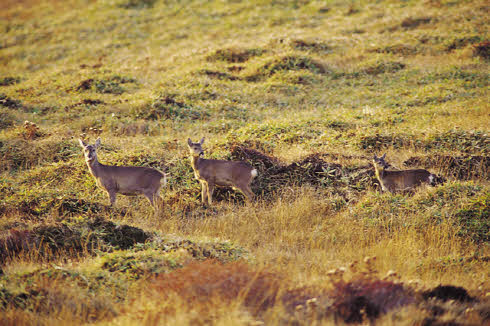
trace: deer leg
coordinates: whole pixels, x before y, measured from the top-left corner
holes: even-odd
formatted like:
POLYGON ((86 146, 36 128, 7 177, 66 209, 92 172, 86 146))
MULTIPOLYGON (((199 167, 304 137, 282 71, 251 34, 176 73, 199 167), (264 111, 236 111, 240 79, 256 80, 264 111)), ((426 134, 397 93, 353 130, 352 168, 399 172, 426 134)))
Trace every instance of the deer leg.
POLYGON ((207 196, 208 198, 207 183, 205 182, 201 182, 202 188, 202 192, 201 197, 202 197, 201 199, 203 204, 206 204, 207 196))
POLYGON ((157 196, 156 194, 152 193, 144 193, 145 196, 149 201, 152 207, 155 207, 155 203, 154 200, 157 196))
POLYGON ((245 192, 244 193, 248 200, 248 201, 252 201, 254 198, 254 194, 249 185, 248 185, 244 187, 245 192))
POLYGON ((254 195, 251 189, 250 190, 250 186, 245 184, 238 187, 238 188, 244 195, 247 201, 252 201, 254 197, 254 195))
POLYGON ((149 200, 151 205, 155 211, 159 211, 162 206, 163 208, 163 198, 156 193, 151 193, 153 194, 145 195, 148 199, 149 200))
POLYGON ((214 187, 214 183, 209 183, 207 184, 208 190, 207 188, 208 194, 208 201, 210 207, 212 204, 212 196, 214 191, 215 185, 214 187))
POLYGON ((107 190, 107 192, 109 196, 110 202, 110 206, 114 206, 116 199, 116 191, 115 191, 111 189, 109 190, 107 190))

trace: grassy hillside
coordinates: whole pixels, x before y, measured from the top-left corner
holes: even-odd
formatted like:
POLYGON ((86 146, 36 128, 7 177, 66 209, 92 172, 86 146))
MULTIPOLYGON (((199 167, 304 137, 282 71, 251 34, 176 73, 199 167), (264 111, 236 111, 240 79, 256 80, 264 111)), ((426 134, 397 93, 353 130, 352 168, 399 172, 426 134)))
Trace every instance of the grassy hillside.
POLYGON ((140 325, 322 325, 368 323, 379 325, 479 325, 490 323, 489 112, 489 45, 487 1, 441 0, 415 1, 299 1, 49 0, 6 0, 0 6, 0 325, 98 324, 140 325), (155 215, 145 198, 118 196, 116 207, 108 208, 108 197, 95 183, 86 166, 77 139, 82 136, 92 144, 99 135, 103 141, 98 160, 106 164, 156 167, 169 173, 168 185, 162 192, 166 206, 155 215), (188 136, 195 140, 205 137, 205 157, 248 160, 260 173, 251 186, 257 197, 253 203, 245 203, 241 194, 229 189, 217 189, 213 208, 201 206, 200 186, 193 176, 186 145, 188 136), (425 168, 447 180, 436 187, 422 187, 410 194, 381 193, 371 163, 372 155, 385 153, 394 168, 425 168))

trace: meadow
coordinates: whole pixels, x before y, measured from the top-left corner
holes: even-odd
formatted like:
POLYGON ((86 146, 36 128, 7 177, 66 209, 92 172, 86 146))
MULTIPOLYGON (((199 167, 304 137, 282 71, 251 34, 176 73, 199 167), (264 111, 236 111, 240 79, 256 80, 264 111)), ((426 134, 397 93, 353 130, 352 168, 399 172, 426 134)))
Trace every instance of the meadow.
POLYGON ((0 2, 0 325, 391 325, 450 326, 490 325, 489 41, 487 0, 380 0, 376 1, 304 0, 201 1, 191 0, 8 0, 0 2), (155 167, 168 173, 168 184, 162 191, 164 207, 155 213, 144 197, 118 196, 114 208, 88 171, 77 139, 81 137, 92 144, 100 136, 99 161, 105 164, 155 167), (259 171, 251 187, 257 197, 250 204, 239 191, 217 188, 211 208, 201 205, 201 190, 190 165, 187 138, 207 138, 203 146, 207 158, 247 161, 259 171), (387 161, 396 169, 424 168, 441 177, 438 186, 422 186, 411 193, 383 193, 375 176, 371 157, 387 153, 387 161))

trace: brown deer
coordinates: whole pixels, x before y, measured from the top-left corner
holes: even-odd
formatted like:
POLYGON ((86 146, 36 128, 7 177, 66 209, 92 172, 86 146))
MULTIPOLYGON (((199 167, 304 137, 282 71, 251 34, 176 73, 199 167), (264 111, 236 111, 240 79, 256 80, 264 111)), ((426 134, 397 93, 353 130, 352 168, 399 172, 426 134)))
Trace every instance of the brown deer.
POLYGON ((386 153, 383 156, 378 158, 374 154, 373 161, 376 176, 380 183, 383 191, 388 191, 393 193, 399 191, 409 191, 418 186, 425 183, 426 184, 434 185, 437 176, 424 169, 396 170, 388 170, 389 164, 385 161, 386 153))
POLYGON ((202 188, 202 203, 206 205, 206 199, 208 200, 208 204, 212 206, 212 196, 214 191, 215 185, 222 186, 229 186, 235 189, 239 189, 246 197, 249 201, 253 200, 254 195, 250 187, 253 178, 257 176, 257 170, 247 163, 242 161, 232 161, 209 159, 200 158, 204 153, 202 146, 204 139, 203 137, 198 143, 193 143, 189 137, 188 142, 188 147, 190 151, 191 164, 195 174, 195 178, 201 182, 202 188))
POLYGON ((166 184, 166 174, 153 168, 132 166, 112 166, 104 165, 98 162, 96 150, 100 147, 100 138, 98 138, 94 145, 88 145, 81 139, 79 139, 80 146, 83 148, 85 160, 90 172, 95 178, 98 185, 106 191, 109 197, 111 206, 115 204, 117 192, 123 195, 132 196, 142 194, 147 198, 152 206, 156 209, 155 202, 164 203, 159 194, 160 188, 166 184))

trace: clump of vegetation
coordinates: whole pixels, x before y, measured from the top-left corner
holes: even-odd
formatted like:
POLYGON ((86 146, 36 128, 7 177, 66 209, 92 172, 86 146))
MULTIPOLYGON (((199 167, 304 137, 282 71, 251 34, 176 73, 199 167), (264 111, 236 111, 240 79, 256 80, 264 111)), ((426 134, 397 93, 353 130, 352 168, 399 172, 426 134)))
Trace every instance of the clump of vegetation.
POLYGON ((81 91, 85 91, 90 90, 94 91, 98 93, 106 93, 119 95, 125 92, 127 90, 120 84, 132 83, 136 83, 136 80, 132 78, 116 75, 111 77, 102 79, 95 79, 91 78, 83 81, 77 86, 76 90, 81 91))
POLYGON ((490 136, 488 136, 486 132, 482 131, 451 130, 449 131, 431 136, 425 142, 425 148, 436 149, 456 150, 465 153, 472 153, 486 155, 490 154, 490 136))
POLYGON ((20 82, 22 80, 18 77, 14 77, 8 76, 6 77, 0 78, 0 86, 8 86, 16 84, 20 82))
POLYGON ((59 216, 67 216, 77 214, 88 214, 99 213, 107 209, 96 203, 92 203, 82 199, 76 198, 75 194, 65 194, 62 196, 58 193, 51 191, 39 191, 36 193, 30 192, 22 195, 14 194, 2 198, 2 204, 0 207, 0 212, 11 214, 21 214, 28 219, 33 219, 40 218, 53 213, 59 216))
POLYGON ((490 41, 485 41, 473 45, 474 51, 475 56, 478 56, 483 58, 486 60, 490 59, 490 41))
POLYGON ((417 54, 419 51, 416 46, 414 46, 406 44, 395 44, 397 45, 392 45, 381 48, 376 48, 371 51, 379 53, 385 53, 401 55, 405 56, 417 54))
POLYGON ((448 183, 432 189, 424 195, 408 198, 398 194, 385 194, 373 197, 369 196, 360 201, 354 211, 354 215, 371 227, 379 227, 384 228, 386 232, 394 232, 402 228, 411 228, 422 229, 430 225, 437 225, 441 223, 453 224, 458 231, 457 235, 469 240, 480 242, 488 240, 488 219, 483 216, 488 215, 488 209, 484 208, 488 200, 488 189, 479 187, 469 183, 448 183))
POLYGON ((375 152, 387 147, 400 148, 405 147, 409 147, 414 145, 416 141, 411 136, 401 134, 385 135, 376 133, 378 134, 372 135, 361 136, 359 140, 358 145, 361 149, 367 150, 375 152))
POLYGON ((12 126, 13 126, 16 121, 16 117, 12 114, 8 112, 3 112, 0 116, 0 130, 6 129, 12 126))
POLYGON ((470 155, 460 156, 442 155, 436 154, 425 156, 418 156, 410 157, 408 160, 404 161, 404 165, 410 167, 418 167, 422 166, 428 168, 434 168, 441 172, 444 175, 448 177, 460 180, 479 179, 488 179, 490 171, 490 161, 487 156, 470 155))
POLYGON ((252 188, 256 194, 268 197, 272 195, 277 191, 288 185, 292 185, 296 184, 301 185, 307 184, 319 187, 327 187, 342 195, 346 201, 354 199, 356 193, 371 187, 375 185, 376 181, 372 167, 369 165, 357 167, 345 167, 339 164, 326 162, 322 158, 322 154, 312 154, 303 159, 288 165, 283 164, 277 159, 264 154, 256 150, 239 145, 236 145, 231 148, 230 159, 247 161, 257 168, 261 177, 259 180, 255 180, 252 184, 252 188))
POLYGON ((15 109, 21 108, 23 107, 21 101, 19 100, 13 99, 2 93, 0 93, 0 106, 8 108, 15 109))
POLYGON ((419 17, 415 18, 411 17, 408 17, 403 20, 400 25, 402 28, 409 29, 413 29, 418 27, 422 25, 428 24, 432 21, 435 20, 431 17, 419 17))
POLYGON ((209 113, 201 109, 198 109, 177 100, 174 97, 166 95, 161 95, 147 104, 133 109, 132 111, 132 115, 137 118, 152 120, 200 120, 209 117, 209 113))
POLYGON ((217 299, 225 303, 230 304, 243 294, 243 305, 255 315, 265 311, 274 305, 280 288, 281 278, 278 274, 264 270, 255 272, 248 264, 241 262, 231 263, 224 265, 209 259, 208 261, 192 263, 175 272, 159 275, 153 280, 150 292, 159 297, 175 294, 187 302, 194 302, 190 306, 207 310, 217 299))
POLYGON ((214 78, 222 80, 239 80, 240 78, 224 72, 222 72, 206 69, 202 69, 198 71, 198 74, 201 74, 207 76, 211 78, 214 78))
POLYGON ((16 325, 47 324, 227 324, 307 325, 328 324, 484 325, 489 323, 488 276, 489 251, 488 216, 488 0, 373 1, 225 1, 87 0, 53 1, 28 0, 29 6, 18 6, 16 1, 0 2, 0 27, 0 178, 0 324, 16 325), (103 138, 104 164, 150 166, 167 172, 168 185, 160 191, 165 205, 157 211, 135 202, 145 198, 122 197, 115 207, 107 207, 107 199, 88 172, 76 137, 103 138), (186 139, 207 138, 206 158, 245 160, 259 170, 252 186, 256 196, 252 203, 244 202, 241 193, 217 187, 213 206, 202 206, 200 186, 193 173, 186 146, 186 139), (404 159, 410 168, 425 168, 448 179, 447 183, 433 187, 423 185, 408 193, 381 193, 370 162, 373 152, 380 156, 386 150, 398 169, 404 159), (372 255, 379 257, 345 269, 340 267, 372 255), (38 124, 28 132, 21 124, 27 120, 38 124), (404 270, 402 276, 388 270, 404 270))
POLYGON ((242 63, 247 61, 251 58, 256 56, 260 56, 266 52, 266 50, 259 48, 252 48, 248 49, 246 48, 232 47, 230 48, 218 49, 207 55, 206 60, 211 61, 223 61, 231 63, 242 63))
POLYGON ((472 35, 474 36, 469 36, 457 37, 450 40, 446 41, 446 50, 449 51, 462 48, 468 45, 478 43, 484 41, 481 37, 477 35, 472 35))
POLYGON ((55 224, 51 224, 35 226, 31 229, 12 229, 3 234, 0 243, 0 263, 4 263, 9 258, 14 258, 20 253, 27 255, 31 252, 38 256, 33 258, 42 258, 47 259, 55 257, 68 256, 74 257, 85 254, 92 254, 97 250, 101 250, 105 251, 117 249, 129 249, 137 243, 143 243, 151 237, 151 235, 138 228, 133 227, 126 225, 117 225, 112 222, 100 219, 88 220, 83 219, 81 220, 65 221, 55 224))
POLYGON ((461 225, 459 233, 460 236, 467 237, 478 243, 490 243, 490 192, 487 192, 482 195, 472 200, 465 206, 456 212, 455 219, 457 224, 461 225))
POLYGON ((67 139, 64 140, 48 139, 41 141, 28 141, 24 139, 11 139, 4 142, 0 142, 0 156, 2 159, 0 162, 0 171, 23 169, 27 169, 47 162, 51 163, 55 162, 66 161, 75 156, 80 155, 80 150, 75 141, 67 139))
POLYGON ((167 273, 175 269, 183 267, 183 261, 176 256, 162 255, 162 251, 152 249, 148 250, 134 252, 122 251, 117 251, 113 253, 109 253, 101 257, 102 263, 100 268, 107 270, 112 273, 120 273, 131 280, 135 280, 150 275, 158 275, 162 273, 167 273))
POLYGON ((385 62, 377 62, 373 64, 368 64, 365 66, 361 68, 360 72, 369 75, 377 75, 387 73, 394 73, 405 68, 406 64, 399 62, 394 62, 387 61, 385 62))
POLYGON ((358 142, 358 146, 362 149, 373 151, 378 151, 384 148, 391 147, 398 149, 412 147, 427 150, 457 150, 463 153, 473 154, 472 153, 485 155, 490 151, 489 138, 486 133, 479 131, 452 130, 442 133, 429 135, 423 138, 413 136, 404 134, 380 134, 361 136, 358 142))
POLYGON ((303 51, 321 52, 326 53, 331 51, 331 47, 326 43, 322 41, 318 40, 314 40, 294 39, 290 39, 289 38, 288 43, 293 49, 303 51))
POLYGON ((140 9, 149 8, 153 7, 156 1, 157 0, 122 0, 117 2, 117 6, 121 8, 128 9, 140 9))
POLYGON ((278 57, 267 60, 266 62, 256 67, 251 71, 247 73, 245 78, 249 81, 256 81, 265 78, 270 77, 276 73, 282 71, 308 70, 314 73, 325 73, 326 69, 323 65, 308 56, 288 55, 286 56, 278 57))

